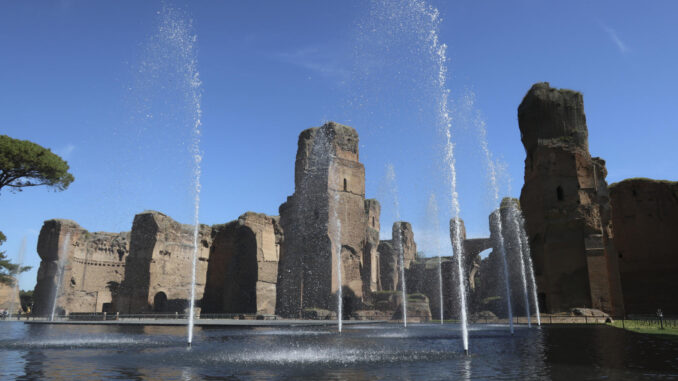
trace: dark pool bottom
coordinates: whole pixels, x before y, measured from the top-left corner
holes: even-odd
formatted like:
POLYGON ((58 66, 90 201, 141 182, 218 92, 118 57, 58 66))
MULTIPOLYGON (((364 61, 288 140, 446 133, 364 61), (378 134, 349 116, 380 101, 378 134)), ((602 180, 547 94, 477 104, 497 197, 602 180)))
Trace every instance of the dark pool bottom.
POLYGON ((162 380, 224 379, 233 380, 286 380, 309 379, 356 380, 545 380, 571 380, 602 379, 613 380, 678 379, 678 341, 637 334, 605 326, 550 326, 530 329, 520 327, 512 337, 505 326, 473 326, 470 332, 471 356, 463 356, 458 325, 411 325, 406 329, 393 325, 348 326, 340 336, 330 327, 304 328, 221 328, 197 330, 193 346, 189 350, 185 343, 186 329, 179 327, 61 326, 26 325, 19 323, 1 323, 0 331, 0 379, 38 380, 49 379, 70 380, 87 379, 162 380))

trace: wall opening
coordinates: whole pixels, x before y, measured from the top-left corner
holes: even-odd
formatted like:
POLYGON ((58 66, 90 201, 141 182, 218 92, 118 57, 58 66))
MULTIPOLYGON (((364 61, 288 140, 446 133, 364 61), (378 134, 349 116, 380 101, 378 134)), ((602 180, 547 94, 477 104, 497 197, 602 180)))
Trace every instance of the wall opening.
POLYGON ((167 307, 168 303, 167 295, 163 292, 159 292, 154 296, 153 311, 156 312, 163 312, 167 311, 167 307))
POLYGON ((375 218, 373 215, 371 223, 372 227, 375 227, 375 218))
POLYGON ((346 191, 347 191, 347 179, 344 178, 343 183, 343 190, 346 191))
POLYGON ((563 188, 560 186, 558 186, 556 190, 557 196, 557 200, 559 201, 563 201, 564 197, 563 188))
POLYGON ((542 292, 538 294, 538 300, 539 310, 542 312, 547 312, 547 305, 546 294, 542 292))

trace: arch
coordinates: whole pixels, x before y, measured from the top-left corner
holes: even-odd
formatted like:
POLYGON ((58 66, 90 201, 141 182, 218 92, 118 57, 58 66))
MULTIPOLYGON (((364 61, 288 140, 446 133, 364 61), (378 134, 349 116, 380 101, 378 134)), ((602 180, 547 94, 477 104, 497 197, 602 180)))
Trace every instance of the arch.
POLYGON ((547 296, 546 293, 542 292, 538 293, 538 301, 539 309, 540 311, 545 313, 548 312, 547 296))
POLYGON ((246 225, 240 226, 232 224, 219 233, 214 239, 212 249, 210 253, 205 292, 203 297, 202 312, 207 313, 257 313, 257 294, 256 287, 258 279, 257 245, 256 235, 252 229, 246 225))
POLYGON ((153 310, 155 312, 166 312, 167 310, 168 304, 168 300, 167 296, 164 292, 160 291, 154 295, 153 310))

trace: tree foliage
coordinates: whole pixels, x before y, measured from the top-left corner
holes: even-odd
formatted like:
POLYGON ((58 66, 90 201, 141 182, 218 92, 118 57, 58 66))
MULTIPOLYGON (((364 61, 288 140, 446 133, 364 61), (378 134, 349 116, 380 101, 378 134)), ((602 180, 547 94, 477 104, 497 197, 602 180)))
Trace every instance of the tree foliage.
POLYGON ((66 161, 46 148, 29 141, 14 139, 4 135, 0 135, 0 190, 5 187, 9 187, 14 191, 20 191, 25 187, 46 185, 57 191, 62 191, 68 188, 74 179, 73 175, 68 172, 69 167, 66 161))
MULTIPOLYGON (((6 256, 4 251, 0 251, 0 284, 4 284, 12 286, 14 283, 16 275, 28 270, 32 267, 28 266, 20 266, 11 262, 6 256)), ((5 242, 6 236, 0 231, 0 245, 5 242)))

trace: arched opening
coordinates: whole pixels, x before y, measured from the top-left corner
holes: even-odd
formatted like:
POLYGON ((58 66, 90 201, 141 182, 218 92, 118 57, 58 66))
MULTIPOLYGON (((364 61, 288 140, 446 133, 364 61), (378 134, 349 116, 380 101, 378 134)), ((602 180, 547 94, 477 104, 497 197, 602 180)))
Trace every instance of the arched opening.
POLYGON ((354 296, 343 296, 342 299, 343 304, 342 313, 342 318, 345 319, 350 319, 353 313, 354 308, 353 305, 354 296))
POLYGON ((167 296, 163 291, 157 293, 154 297, 153 310, 155 312, 166 312, 167 310, 168 301, 167 296))
POLYGON ((347 180, 348 179, 344 178, 343 183, 343 190, 346 191, 347 191, 347 180))
POLYGON ((232 225, 219 232, 214 239, 209 261, 205 291, 201 308, 202 313, 233 313, 244 314, 257 312, 257 284, 258 276, 257 247, 256 234, 247 226, 232 225))
POLYGON ((564 199, 564 195, 563 188, 560 186, 558 186, 556 190, 557 196, 557 200, 559 201, 563 201, 564 199))
POLYGON ((546 294, 544 293, 540 293, 538 294, 538 298, 539 310, 542 312, 547 312, 547 305, 546 294))

